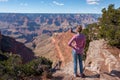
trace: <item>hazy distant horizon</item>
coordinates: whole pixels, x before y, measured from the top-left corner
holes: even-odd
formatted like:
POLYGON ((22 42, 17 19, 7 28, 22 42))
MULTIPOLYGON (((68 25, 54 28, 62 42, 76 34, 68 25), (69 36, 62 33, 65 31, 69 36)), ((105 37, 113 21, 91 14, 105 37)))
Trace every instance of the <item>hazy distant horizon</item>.
POLYGON ((7 12, 0 12, 0 14, 103 14, 101 13, 25 13, 23 12, 19 13, 7 12))

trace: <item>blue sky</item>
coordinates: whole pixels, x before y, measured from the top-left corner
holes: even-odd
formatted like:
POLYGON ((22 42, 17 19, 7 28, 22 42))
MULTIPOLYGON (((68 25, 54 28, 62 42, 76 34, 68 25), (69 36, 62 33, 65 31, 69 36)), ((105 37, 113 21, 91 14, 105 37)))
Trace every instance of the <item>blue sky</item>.
POLYGON ((116 8, 120 7, 120 0, 0 0, 0 13, 6 13, 4 12, 9 13, 101 13, 102 8, 107 8, 109 4, 113 4, 115 5, 115 9, 116 8))

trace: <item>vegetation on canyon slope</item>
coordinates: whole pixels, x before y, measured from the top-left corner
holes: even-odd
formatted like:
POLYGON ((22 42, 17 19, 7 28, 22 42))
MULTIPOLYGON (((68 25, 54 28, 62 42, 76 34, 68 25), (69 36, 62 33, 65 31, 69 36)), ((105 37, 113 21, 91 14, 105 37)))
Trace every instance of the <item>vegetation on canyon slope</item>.
POLYGON ((45 75, 47 76, 45 77, 49 77, 51 74, 50 70, 52 66, 52 62, 49 60, 45 58, 41 57, 35 59, 25 64, 22 64, 22 60, 20 56, 16 54, 8 53, 6 53, 0 52, 0 80, 9 80, 7 79, 13 80, 24 79, 25 77, 36 76, 40 76, 38 77, 45 75))
POLYGON ((99 22, 97 23, 95 23, 88 25, 88 27, 82 32, 86 34, 87 38, 87 43, 88 41, 87 46, 89 43, 89 41, 97 39, 101 39, 101 38, 106 40, 107 42, 108 40, 108 44, 112 46, 114 46, 120 48, 120 8, 115 9, 113 4, 110 4, 107 9, 105 8, 102 9, 102 15, 99 19, 99 22))

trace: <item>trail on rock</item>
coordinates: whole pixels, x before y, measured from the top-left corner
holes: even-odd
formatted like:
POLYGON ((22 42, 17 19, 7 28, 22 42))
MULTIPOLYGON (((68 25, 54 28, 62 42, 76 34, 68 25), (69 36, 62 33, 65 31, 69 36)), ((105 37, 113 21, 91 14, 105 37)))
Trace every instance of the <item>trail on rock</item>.
POLYGON ((62 61, 62 65, 64 66, 64 58, 60 49, 58 45, 58 43, 52 36, 52 40, 54 44, 58 54, 59 61, 62 61))

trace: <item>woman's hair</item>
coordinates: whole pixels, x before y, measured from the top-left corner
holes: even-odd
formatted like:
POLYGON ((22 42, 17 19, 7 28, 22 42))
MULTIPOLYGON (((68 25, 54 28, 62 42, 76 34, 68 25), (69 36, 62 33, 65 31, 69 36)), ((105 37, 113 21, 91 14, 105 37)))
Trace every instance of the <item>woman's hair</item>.
POLYGON ((82 30, 82 25, 77 25, 76 31, 80 33, 82 30))

